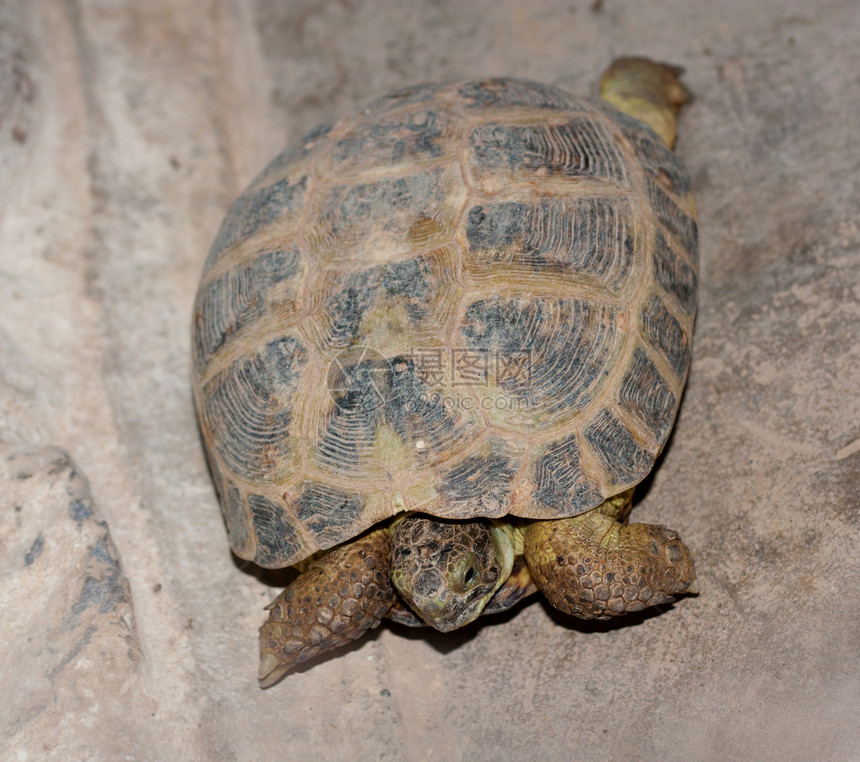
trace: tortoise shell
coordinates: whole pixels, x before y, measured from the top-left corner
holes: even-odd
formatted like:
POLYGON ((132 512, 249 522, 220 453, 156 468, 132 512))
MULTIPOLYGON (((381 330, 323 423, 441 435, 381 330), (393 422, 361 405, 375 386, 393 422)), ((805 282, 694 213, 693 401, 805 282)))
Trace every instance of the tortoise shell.
POLYGON ((608 107, 541 84, 509 78, 407 88, 376 102, 356 117, 319 127, 275 158, 229 209, 205 263, 193 320, 193 381, 200 426, 235 554, 265 567, 282 567, 355 537, 370 526, 406 509, 454 519, 511 516, 545 519, 576 516, 648 475, 671 430, 688 369, 696 300, 696 222, 689 177, 682 164, 649 127, 608 107))

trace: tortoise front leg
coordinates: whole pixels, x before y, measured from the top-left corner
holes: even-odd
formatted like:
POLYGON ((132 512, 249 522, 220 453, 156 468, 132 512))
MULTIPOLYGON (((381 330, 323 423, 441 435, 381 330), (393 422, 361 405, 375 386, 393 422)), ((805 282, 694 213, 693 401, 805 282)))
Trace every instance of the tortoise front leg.
POLYGON ((525 538, 525 555, 534 580, 552 605, 562 611, 586 619, 605 619, 658 604, 672 602, 674 593, 697 592, 694 565, 689 551, 675 532, 656 525, 619 523, 614 516, 624 515, 627 506, 607 505, 608 502, 578 517, 556 520, 536 521, 527 528, 525 538))
POLYGON ((390 580, 390 560, 391 536, 388 528, 380 528, 351 542, 333 549, 319 557, 268 606, 269 619, 260 629, 261 657, 258 677, 262 688, 270 687, 292 668, 298 664, 359 637, 367 630, 377 626, 396 600, 396 594, 390 580))

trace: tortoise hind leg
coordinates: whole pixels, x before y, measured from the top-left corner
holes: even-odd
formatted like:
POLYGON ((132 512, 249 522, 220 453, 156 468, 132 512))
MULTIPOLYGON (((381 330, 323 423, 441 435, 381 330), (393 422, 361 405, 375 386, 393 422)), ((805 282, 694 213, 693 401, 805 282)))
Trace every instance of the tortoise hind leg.
POLYGON ((603 75, 600 82, 600 94, 602 99, 619 110, 648 124, 666 143, 670 149, 674 146, 677 124, 677 117, 681 106, 690 100, 690 94, 679 79, 682 69, 642 58, 619 58, 613 62, 603 75))
POLYGON ((615 517, 624 513, 618 506, 605 504, 574 518, 533 522, 527 529, 525 537, 525 555, 534 580, 552 605, 562 611, 586 619, 604 619, 674 600, 673 594, 696 591, 694 565, 689 551, 675 532, 656 525, 619 523, 615 517))
POLYGON ((268 606, 269 619, 260 629, 261 658, 259 672, 260 686, 265 688, 275 684, 281 677, 298 664, 359 637, 367 630, 377 626, 396 600, 396 594, 390 580, 390 558, 391 536, 388 528, 380 528, 320 556, 268 606))

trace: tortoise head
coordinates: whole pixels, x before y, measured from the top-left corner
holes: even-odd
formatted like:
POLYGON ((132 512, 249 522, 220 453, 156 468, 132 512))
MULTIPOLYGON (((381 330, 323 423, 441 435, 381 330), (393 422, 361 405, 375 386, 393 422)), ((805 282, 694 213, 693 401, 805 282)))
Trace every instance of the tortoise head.
POLYGON ((514 553, 512 542, 505 531, 486 520, 460 521, 444 520, 413 513, 398 521, 393 530, 391 578, 402 597, 426 623, 443 632, 454 630, 476 619, 486 604, 509 577, 513 565, 514 553))

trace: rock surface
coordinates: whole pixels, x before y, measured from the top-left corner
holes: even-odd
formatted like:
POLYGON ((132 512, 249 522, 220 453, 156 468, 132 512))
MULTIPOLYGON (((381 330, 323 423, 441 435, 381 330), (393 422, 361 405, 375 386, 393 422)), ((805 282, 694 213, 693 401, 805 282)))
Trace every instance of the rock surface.
POLYGON ((709 3, 519 0, 212 2, 98 0, 86 3, 0 4, 0 396, 3 645, 4 725, 0 758, 185 759, 510 759, 527 757, 609 759, 847 759, 860 747, 860 622, 855 611, 860 582, 860 135, 860 8, 847 0, 709 3), (633 512, 636 519, 678 529, 695 554, 702 593, 657 613, 610 625, 581 625, 535 602, 447 637, 386 625, 339 656, 315 663, 265 693, 256 686, 257 630, 280 579, 232 560, 197 435, 189 387, 189 326, 196 281, 209 244, 230 201, 283 146, 319 122, 345 114, 385 92, 416 81, 505 74, 549 81, 579 93, 594 93, 599 73, 615 55, 642 54, 684 66, 695 101, 681 116, 679 150, 692 172, 700 210, 700 306, 689 386, 672 440, 633 512), (48 445, 60 445, 90 478, 91 496, 60 454, 48 445), (94 512, 79 522, 69 510, 69 487, 94 512))
POLYGON ((35 450, 0 452, 0 541, 4 550, 0 562, 0 601, 5 614, 0 625, 0 641, 3 645, 5 687, 16 686, 0 708, 5 741, 39 759, 118 759, 131 749, 142 750, 138 719, 153 703, 139 695, 142 656, 134 622, 129 584, 121 570, 118 554, 107 526, 94 505, 85 479, 62 450, 47 447, 35 450))

